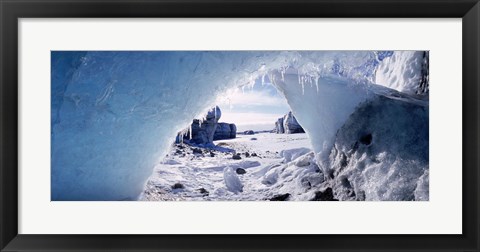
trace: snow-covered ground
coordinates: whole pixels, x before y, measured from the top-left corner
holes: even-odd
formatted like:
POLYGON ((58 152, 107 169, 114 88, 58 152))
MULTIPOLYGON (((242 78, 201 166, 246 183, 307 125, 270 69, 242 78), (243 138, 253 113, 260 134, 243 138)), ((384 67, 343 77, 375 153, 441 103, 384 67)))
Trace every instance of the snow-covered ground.
POLYGON ((217 148, 198 148, 183 144, 175 144, 163 161, 156 165, 154 172, 147 183, 145 191, 141 196, 141 200, 280 200, 309 200, 315 198, 315 191, 311 188, 323 182, 323 176, 313 160, 314 156, 308 136, 304 134, 290 134, 258 133, 254 135, 238 135, 235 139, 215 141, 217 148), (232 159, 235 153, 240 155, 240 159, 232 159))

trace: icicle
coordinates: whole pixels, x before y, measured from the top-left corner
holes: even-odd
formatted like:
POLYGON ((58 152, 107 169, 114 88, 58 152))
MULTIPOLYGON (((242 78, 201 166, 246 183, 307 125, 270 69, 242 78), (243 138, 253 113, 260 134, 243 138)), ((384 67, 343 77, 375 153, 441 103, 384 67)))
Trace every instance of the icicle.
POLYGON ((189 131, 189 138, 192 139, 192 124, 190 124, 189 131))

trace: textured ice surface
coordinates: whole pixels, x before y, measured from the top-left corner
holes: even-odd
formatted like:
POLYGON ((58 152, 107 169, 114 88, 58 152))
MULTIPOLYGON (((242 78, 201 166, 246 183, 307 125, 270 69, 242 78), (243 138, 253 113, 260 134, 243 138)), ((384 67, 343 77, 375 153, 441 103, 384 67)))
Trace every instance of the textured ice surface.
POLYGON ((378 96, 360 105, 336 134, 335 143, 331 150, 328 162, 332 170, 330 176, 335 197, 341 200, 428 200, 429 135, 428 106, 420 102, 413 103, 405 99, 394 99, 383 96, 378 96))
POLYGON ((226 167, 224 170, 224 181, 227 189, 232 192, 235 193, 241 192, 243 191, 243 187, 242 183, 239 178, 234 168, 230 167, 226 167))
POLYGON ((316 84, 309 84, 301 85, 298 80, 298 75, 294 74, 284 74, 284 80, 280 79, 278 73, 272 77, 274 83, 287 100, 298 121, 308 135, 312 140, 312 144, 315 151, 320 152, 327 146, 331 144, 337 129, 341 126, 359 103, 366 100, 369 96, 368 90, 366 85, 354 84, 342 78, 332 76, 319 78, 316 84))
MULTIPOLYGON (((369 97, 369 84, 373 82, 379 61, 378 53, 365 51, 325 52, 292 51, 210 52, 52 52, 52 89, 51 124, 52 200, 135 200, 141 192, 155 164, 164 157, 177 132, 188 126, 192 119, 205 113, 213 104, 217 96, 231 88, 253 84, 256 79, 266 74, 276 78, 277 87, 285 96, 295 115, 310 137, 315 152, 319 153, 333 143, 335 134, 358 104, 369 97)), ((411 86, 413 82, 395 82, 395 86, 399 91, 411 86)), ((400 65, 395 64, 383 72, 401 72, 400 65)), ((415 61, 407 60, 403 64, 410 64, 415 68, 415 61)))
POLYGON ((422 201, 428 201, 429 199, 429 171, 427 168, 424 173, 418 180, 416 188, 414 192, 415 198, 415 200, 422 201))
POLYGON ((402 51, 400 52, 396 52, 390 57, 385 58, 384 60, 380 62, 375 75, 375 83, 386 86, 399 91, 411 94, 423 93, 428 90, 428 87, 423 88, 418 86, 424 78, 428 78, 428 52, 420 51, 402 51))

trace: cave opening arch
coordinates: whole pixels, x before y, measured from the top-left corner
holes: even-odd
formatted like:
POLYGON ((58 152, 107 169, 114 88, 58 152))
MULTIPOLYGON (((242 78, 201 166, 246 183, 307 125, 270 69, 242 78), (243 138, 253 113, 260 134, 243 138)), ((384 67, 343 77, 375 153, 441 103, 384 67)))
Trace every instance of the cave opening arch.
MULTIPOLYGON (((208 106, 208 112, 196 117, 172 140, 167 156, 157 163, 140 199, 151 201, 186 200, 240 200, 244 201, 278 199, 298 200, 296 195, 301 194, 302 189, 310 186, 308 180, 304 180, 305 187, 299 188, 293 185, 299 177, 304 178, 306 171, 310 173, 314 186, 323 180, 323 175, 311 159, 314 155, 308 155, 298 171, 293 171, 292 179, 285 181, 280 174, 289 162, 306 154, 313 154, 310 140, 296 119, 285 99, 271 83, 268 76, 258 78, 252 86, 235 87, 224 94, 219 95, 213 106, 208 106), (289 192, 282 192, 286 184, 291 184, 289 192)), ((302 195, 302 199, 310 199, 307 195, 302 195)))

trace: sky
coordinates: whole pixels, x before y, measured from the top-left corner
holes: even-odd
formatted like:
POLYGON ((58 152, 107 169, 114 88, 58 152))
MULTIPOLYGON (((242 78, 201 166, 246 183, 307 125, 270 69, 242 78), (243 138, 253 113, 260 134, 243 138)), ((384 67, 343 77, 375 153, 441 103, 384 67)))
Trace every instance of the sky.
POLYGON ((239 132, 247 130, 271 130, 274 128, 276 120, 290 111, 289 105, 287 104, 285 99, 270 82, 266 76, 263 85, 261 79, 257 79, 254 86, 251 88, 246 86, 243 90, 240 88, 233 89, 224 96, 219 97, 216 102, 222 111, 221 122, 235 123, 239 132))

